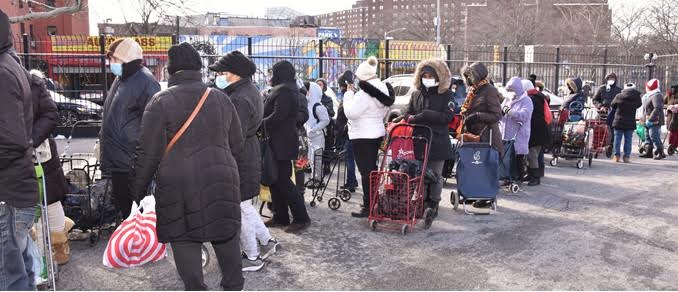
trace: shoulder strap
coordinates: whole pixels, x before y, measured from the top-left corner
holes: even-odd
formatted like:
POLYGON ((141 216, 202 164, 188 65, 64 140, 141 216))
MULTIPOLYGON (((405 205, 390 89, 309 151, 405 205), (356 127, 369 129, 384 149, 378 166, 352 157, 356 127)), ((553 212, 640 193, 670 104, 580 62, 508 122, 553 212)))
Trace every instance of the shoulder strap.
POLYGON ((211 88, 208 87, 203 94, 201 98, 191 114, 171 140, 167 146, 164 152, 163 158, 167 156, 167 155, 173 147, 185 132, 191 124, 204 104, 209 94, 210 94, 211 88))
POLYGON ((316 108, 319 106, 323 106, 322 105, 321 103, 318 103, 314 104, 314 105, 312 109, 312 113, 314 117, 315 118, 317 123, 321 122, 320 121, 320 120, 316 112, 316 108))

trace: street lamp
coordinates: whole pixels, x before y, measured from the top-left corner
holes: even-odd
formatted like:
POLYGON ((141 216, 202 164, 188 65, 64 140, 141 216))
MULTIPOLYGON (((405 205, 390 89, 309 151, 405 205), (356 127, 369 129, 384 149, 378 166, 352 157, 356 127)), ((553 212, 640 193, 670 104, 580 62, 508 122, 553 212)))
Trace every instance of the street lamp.
POLYGON ((657 58, 658 57, 657 54, 653 53, 647 53, 646 55, 645 53, 644 59, 649 63, 645 66, 648 68, 648 80, 652 79, 653 77, 653 75, 654 69, 656 65, 654 62, 657 58))
POLYGON ((388 31, 384 33, 384 39, 387 40, 391 40, 394 38, 388 36, 389 34, 401 31, 407 30, 407 28, 403 28, 405 27, 401 28, 400 28, 388 31))

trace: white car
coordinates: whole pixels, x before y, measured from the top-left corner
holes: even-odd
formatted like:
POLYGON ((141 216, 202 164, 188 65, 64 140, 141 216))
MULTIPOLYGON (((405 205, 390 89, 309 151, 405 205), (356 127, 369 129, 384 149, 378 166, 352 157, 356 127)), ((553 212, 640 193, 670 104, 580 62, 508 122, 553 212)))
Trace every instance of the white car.
POLYGON ((393 88, 396 96, 394 104, 392 105, 388 114, 386 117, 386 121, 391 121, 397 117, 402 115, 406 111, 409 104, 412 93, 416 90, 413 85, 414 74, 405 74, 403 75, 395 75, 388 78, 384 80, 385 83, 389 83, 393 88))

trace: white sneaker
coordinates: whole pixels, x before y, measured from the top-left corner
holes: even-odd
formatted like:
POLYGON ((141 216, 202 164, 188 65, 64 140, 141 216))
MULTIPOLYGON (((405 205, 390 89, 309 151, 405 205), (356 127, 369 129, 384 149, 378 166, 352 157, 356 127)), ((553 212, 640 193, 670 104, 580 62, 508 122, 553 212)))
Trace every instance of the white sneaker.
POLYGON ((242 266, 242 271, 245 272, 252 272, 261 270, 264 267, 265 263, 261 257, 257 257, 255 260, 251 260, 244 254, 243 253, 242 266))
POLYGON ((279 245, 278 241, 272 238, 268 241, 266 245, 261 245, 260 248, 261 258, 264 260, 268 259, 271 256, 276 253, 277 249, 279 245))

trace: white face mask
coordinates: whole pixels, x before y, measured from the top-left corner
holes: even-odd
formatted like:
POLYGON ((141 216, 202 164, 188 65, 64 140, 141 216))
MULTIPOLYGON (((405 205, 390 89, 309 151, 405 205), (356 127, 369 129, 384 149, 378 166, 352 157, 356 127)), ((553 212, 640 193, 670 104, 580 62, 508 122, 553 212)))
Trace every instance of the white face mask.
POLYGON ((616 80, 608 80, 607 83, 607 85, 611 86, 615 84, 616 82, 616 80))
POLYGON ((426 78, 422 78, 422 83, 426 88, 430 88, 433 87, 438 86, 438 82, 435 81, 437 80, 430 78, 432 79, 426 78))
POLYGON ((516 93, 514 92, 508 92, 507 97, 512 100, 516 98, 516 93))

